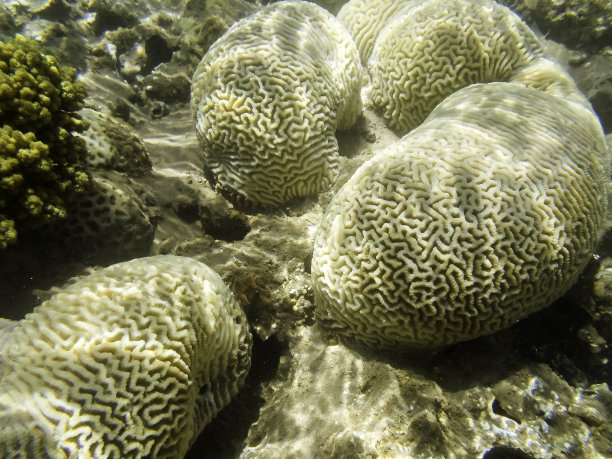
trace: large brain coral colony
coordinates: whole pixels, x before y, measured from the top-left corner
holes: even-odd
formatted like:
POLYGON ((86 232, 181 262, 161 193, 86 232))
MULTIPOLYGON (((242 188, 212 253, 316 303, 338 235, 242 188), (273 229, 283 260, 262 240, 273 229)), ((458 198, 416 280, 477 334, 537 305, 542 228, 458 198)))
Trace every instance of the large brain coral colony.
POLYGON ((5 43, 0 43, 0 250, 17 241, 19 228, 42 226, 65 216, 65 197, 73 191, 82 191, 87 185, 89 177, 78 167, 86 152, 84 141, 71 134, 85 130, 86 125, 75 112, 81 108, 85 94, 84 87, 75 81, 75 70, 60 66, 52 56, 44 55, 36 41, 19 36, 5 43))
MULTIPOLYGON (((543 58, 522 68, 516 82, 476 84, 462 88, 439 104, 420 126, 364 163, 336 195, 324 215, 314 246, 312 273, 318 315, 322 323, 342 335, 375 347, 418 348, 446 345, 495 332, 544 307, 563 295, 577 278, 597 244, 605 217, 609 154, 601 126, 588 103, 557 65, 543 58)), ((466 61, 457 54, 458 64, 446 57, 442 61, 449 63, 430 75, 431 87, 453 78, 452 67, 466 61)), ((476 36, 483 21, 481 16, 461 15, 452 20, 461 30, 467 22, 475 31, 473 45, 480 43, 476 36)), ((395 93, 395 102, 411 107, 420 105, 419 97, 430 92, 395 93)), ((470 11, 491 8, 491 1, 475 2, 468 8, 461 2, 437 2, 445 8, 453 4, 470 11)), ((500 29, 484 20, 489 37, 500 37, 511 30, 503 20, 500 29)), ((439 42, 432 36, 429 48, 435 56, 439 42)), ((515 25, 514 31, 527 36, 524 26, 515 25)), ((412 48, 413 43, 399 44, 400 49, 412 48)), ((538 49, 533 43, 520 49, 538 49)), ((448 43, 446 35, 440 35, 441 42, 448 43)), ((414 7, 407 14, 414 18, 414 7)))
POLYGON ((356 38, 362 58, 367 65, 372 79, 372 97, 374 105, 379 108, 391 126, 403 134, 419 125, 437 104, 454 92, 473 83, 511 80, 515 71, 542 55, 542 48, 535 34, 509 9, 493 1, 449 0, 430 0, 425 2, 408 0, 402 2, 357 0, 346 3, 339 15, 356 38), (362 27, 368 22, 373 23, 368 27, 362 27))
POLYGON ((205 166, 220 189, 238 200, 261 206, 276 206, 293 198, 310 195, 329 187, 338 176, 336 130, 351 127, 361 111, 360 88, 360 66, 358 53, 348 32, 331 14, 316 5, 306 2, 280 2, 263 9, 231 27, 208 51, 195 71, 192 82, 191 103, 197 134, 205 156, 205 166))
POLYGON ((182 457, 203 428, 236 393, 243 382, 250 367, 251 338, 245 316, 238 303, 218 275, 205 265, 188 258, 173 256, 156 256, 117 264, 93 273, 62 289, 19 322, 0 321, 0 388, 0 457, 96 457, 101 458, 182 457))

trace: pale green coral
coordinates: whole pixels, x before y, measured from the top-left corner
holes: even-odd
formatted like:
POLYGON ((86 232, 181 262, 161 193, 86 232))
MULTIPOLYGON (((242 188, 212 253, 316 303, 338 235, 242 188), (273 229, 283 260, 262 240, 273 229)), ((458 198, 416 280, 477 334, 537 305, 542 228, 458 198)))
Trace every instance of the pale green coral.
POLYGON ((68 193, 83 190, 87 185, 89 176, 77 166, 85 154, 85 142, 71 133, 84 131, 88 125, 74 112, 82 107, 85 91, 83 86, 75 80, 76 72, 73 68, 60 67, 54 57, 43 54, 37 42, 18 35, 12 40, 0 44, 0 250, 16 241, 20 227, 37 228, 65 216, 64 199, 68 193))
POLYGON ((475 84, 456 92, 438 105, 423 124, 364 163, 334 197, 322 220, 315 242, 311 267, 314 294, 321 323, 339 335, 360 341, 370 346, 397 349, 437 347, 471 339, 505 328, 561 297, 576 280, 593 253, 605 221, 609 154, 599 120, 590 109, 570 98, 560 97, 516 83, 475 84))
POLYGON ((191 108, 199 142, 204 153, 205 169, 219 190, 240 203, 258 206, 276 206, 295 198, 309 196, 328 188, 338 177, 338 145, 334 132, 351 127, 361 113, 359 55, 346 29, 326 10, 307 2, 284 1, 273 4, 238 22, 212 45, 198 66, 192 78, 191 108))
POLYGON ((366 1, 357 0, 346 5, 341 12, 345 22, 351 29, 357 29, 361 23, 372 15, 374 24, 370 33, 363 36, 355 30, 355 38, 360 40, 362 59, 366 58, 372 81, 372 101, 394 129, 404 134, 418 126, 437 105, 454 92, 473 83, 509 80, 517 69, 529 64, 542 55, 543 49, 536 35, 509 9, 489 0, 432 0, 425 2, 366 1))

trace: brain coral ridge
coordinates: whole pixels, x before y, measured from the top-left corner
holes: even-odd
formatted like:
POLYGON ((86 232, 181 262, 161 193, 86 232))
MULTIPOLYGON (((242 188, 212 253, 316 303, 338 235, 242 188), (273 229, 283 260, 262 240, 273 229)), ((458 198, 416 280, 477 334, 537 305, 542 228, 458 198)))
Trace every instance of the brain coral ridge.
POLYGON ((421 126, 362 165, 334 197, 323 218, 315 244, 311 271, 320 322, 341 334, 375 347, 431 348, 470 339, 504 328, 559 298, 577 278, 596 245, 605 218, 608 150, 597 116, 582 104, 515 83, 474 84, 453 94, 440 104, 421 126))
POLYGON ((514 72, 542 55, 542 46, 533 32, 509 9, 491 0, 430 0, 425 2, 380 0, 353 0, 345 5, 339 14, 357 42, 362 58, 367 64, 372 82, 372 97, 374 105, 380 109, 390 126, 404 134, 419 125, 439 102, 457 90, 475 83, 511 80, 514 72))
POLYGON ((173 256, 155 256, 117 264, 90 274, 61 289, 22 320, 13 324, 0 323, 3 336, 0 340, 0 387, 0 457, 95 457, 99 458, 162 457, 182 457, 203 427, 234 395, 244 380, 250 364, 250 335, 245 317, 238 303, 216 273, 206 266, 189 258, 173 256))
POLYGON ((351 127, 361 110, 359 57, 352 39, 344 27, 328 12, 313 3, 283 1, 269 6, 238 22, 213 44, 197 67, 192 80, 191 104, 197 135, 205 156, 205 166, 221 189, 244 201, 264 206, 274 206, 296 197, 308 196, 328 187, 338 176, 336 129, 351 127))

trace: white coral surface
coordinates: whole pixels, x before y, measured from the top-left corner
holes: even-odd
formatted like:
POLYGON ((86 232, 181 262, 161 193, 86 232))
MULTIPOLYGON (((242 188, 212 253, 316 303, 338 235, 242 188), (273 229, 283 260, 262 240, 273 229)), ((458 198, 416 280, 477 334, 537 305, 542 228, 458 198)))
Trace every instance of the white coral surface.
POLYGON ((512 83, 476 84, 457 92, 441 103, 421 126, 365 163, 334 197, 323 218, 315 244, 312 273, 319 315, 323 322, 340 333, 376 347, 424 347, 445 345, 491 333, 510 325, 559 298, 577 278, 597 244, 605 216, 608 151, 598 118, 580 103, 512 83))
POLYGON ((283 1, 265 8, 235 24, 210 48, 195 71, 192 81, 191 106, 199 141, 204 153, 206 166, 220 187, 251 203, 267 206, 277 205, 293 198, 307 196, 328 188, 338 176, 336 129, 348 128, 354 123, 361 110, 360 87, 360 62, 356 48, 349 34, 336 18, 318 6, 307 2, 287 2, 283 1))
POLYGON ((218 275, 205 265, 188 258, 172 256, 157 256, 124 262, 95 272, 60 290, 14 326, 0 349, 2 362, 0 377, 0 457, 94 457, 98 458, 161 457, 182 457, 200 431, 237 391, 250 366, 250 336, 243 312, 218 275))

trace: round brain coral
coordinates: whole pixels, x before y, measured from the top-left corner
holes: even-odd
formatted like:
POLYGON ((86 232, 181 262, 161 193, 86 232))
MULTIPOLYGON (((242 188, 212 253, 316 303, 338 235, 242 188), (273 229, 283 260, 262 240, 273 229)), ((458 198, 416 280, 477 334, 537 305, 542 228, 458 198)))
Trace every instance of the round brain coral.
POLYGON ((125 458, 148 457, 183 457, 197 435, 238 390, 249 370, 251 339, 246 319, 238 303, 217 274, 205 265, 188 258, 173 256, 155 256, 117 264, 93 273, 60 290, 14 326, 2 327, 6 339, 0 339, 0 387, 0 457, 106 457, 125 458))
POLYGON ((316 5, 306 2, 278 2, 233 25, 209 50, 195 71, 192 82, 191 105, 197 134, 205 156, 205 166, 221 190, 241 201, 256 205, 275 206, 296 197, 308 196, 328 187, 336 180, 338 147, 334 131, 352 126, 361 111, 360 88, 360 65, 358 53, 348 32, 331 14, 316 5))
POLYGON ((320 322, 341 334, 375 347, 435 347, 470 339, 499 330, 548 305, 565 293, 577 278, 596 246, 606 210, 608 150, 599 121, 585 105, 513 83, 475 84, 452 95, 439 105, 421 126, 365 163, 335 196, 324 215, 315 243, 311 272, 320 322))
POLYGON ((542 47, 534 33, 509 9, 490 0, 431 0, 417 5, 411 1, 400 2, 372 0, 374 6, 379 8, 372 19, 371 32, 361 39, 358 26, 371 15, 367 12, 370 1, 355 0, 357 5, 348 4, 342 16, 362 43, 362 52, 368 60, 368 67, 372 80, 372 99, 392 127, 402 133, 406 133, 420 124, 437 104, 454 92, 471 84, 499 81, 509 81, 515 71, 542 55, 542 47))
POLYGON ((64 198, 70 193, 85 190, 89 177, 78 167, 86 152, 84 141, 71 134, 83 131, 87 126, 75 112, 82 106, 85 95, 84 87, 75 81, 75 69, 60 67, 52 56, 44 55, 37 41, 18 36, 5 43, 0 41, 0 250, 17 240, 19 228, 38 228, 65 216, 64 198))

